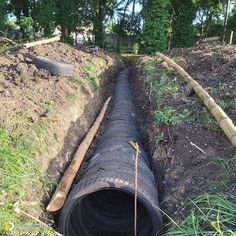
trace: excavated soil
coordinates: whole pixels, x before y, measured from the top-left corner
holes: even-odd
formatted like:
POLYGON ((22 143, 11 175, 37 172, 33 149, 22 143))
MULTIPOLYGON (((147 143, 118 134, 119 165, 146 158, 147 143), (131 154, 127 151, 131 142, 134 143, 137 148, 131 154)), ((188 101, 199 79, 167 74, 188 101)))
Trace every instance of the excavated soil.
MULTIPOLYGON (((165 105, 170 106, 178 112, 182 111, 186 108, 190 113, 190 118, 175 124, 165 124, 158 122, 154 117, 154 113, 158 108, 155 98, 150 92, 150 88, 146 82, 146 74, 143 63, 139 62, 137 66, 133 68, 133 74, 132 79, 133 89, 140 114, 140 122, 144 140, 152 158, 152 165, 159 191, 161 207, 168 215, 174 219, 181 219, 186 209, 182 205, 190 198, 203 193, 224 193, 236 195, 236 175, 235 168, 227 169, 221 162, 225 160, 229 165, 233 165, 231 158, 236 156, 236 151, 214 120, 204 109, 204 105, 195 94, 187 85, 183 83, 180 77, 164 63, 156 64, 156 67, 161 69, 165 68, 169 70, 168 76, 172 79, 174 84, 179 86, 179 90, 175 96, 168 96, 165 105), (157 142, 157 138, 163 133, 162 140, 157 142)), ((164 53, 171 57, 178 63, 212 95, 218 103, 223 104, 224 109, 231 118, 236 123, 236 46, 229 46, 202 44, 189 49, 173 49, 164 53)), ((160 80, 160 77, 156 76, 155 80, 160 80)))
MULTIPOLYGON (((91 52, 82 47, 76 47, 58 42, 34 47, 27 49, 18 49, 0 53, 0 124, 10 130, 15 131, 19 126, 21 134, 25 136, 34 137, 33 131, 39 132, 33 141, 38 145, 45 144, 36 157, 39 161, 43 169, 51 176, 54 183, 58 182, 66 167, 71 159, 73 154, 97 116, 105 100, 112 94, 114 82, 118 72, 123 68, 123 64, 119 58, 114 54, 99 50, 91 52), (36 68, 32 62, 35 56, 40 56, 64 61, 73 64, 75 68, 75 74, 72 79, 64 76, 52 76, 45 70, 36 68), (88 73, 86 70, 86 64, 89 69, 96 68, 96 76, 99 81, 99 89, 92 84, 85 82, 88 77, 88 73), (32 129, 36 126, 37 130, 32 129)), ((35 196, 33 192, 29 192, 27 201, 43 200, 46 205, 49 200, 49 196, 42 192, 40 196, 35 196)), ((40 218, 46 218, 43 213, 35 208, 31 213, 34 216, 40 218)))

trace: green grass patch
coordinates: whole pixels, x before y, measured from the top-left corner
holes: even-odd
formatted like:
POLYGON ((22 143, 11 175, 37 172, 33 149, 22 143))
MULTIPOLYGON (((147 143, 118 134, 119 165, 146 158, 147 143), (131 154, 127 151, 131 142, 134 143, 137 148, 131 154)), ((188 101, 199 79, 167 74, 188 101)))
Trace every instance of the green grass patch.
POLYGON ((165 106, 165 102, 168 97, 170 96, 174 97, 178 92, 179 90, 179 86, 176 81, 176 79, 172 79, 169 75, 170 71, 168 69, 158 66, 156 59, 149 59, 144 63, 144 67, 146 72, 146 77, 145 81, 150 87, 150 93, 151 95, 152 93, 156 100, 158 108, 159 109, 165 106))
POLYGON ((40 205, 41 196, 49 190, 47 183, 51 182, 44 171, 42 169, 39 162, 35 157, 38 153, 40 151, 44 150, 50 144, 50 140, 47 129, 50 125, 50 122, 33 122, 29 115, 24 115, 26 116, 18 117, 19 121, 11 127, 7 127, 3 124, 0 125, 0 170, 1 174, 0 179, 1 192, 0 197, 0 226, 1 224, 0 233, 2 235, 8 235, 8 233, 6 232, 9 221, 15 225, 15 229, 9 235, 22 235, 25 233, 29 235, 38 235, 39 232, 42 235, 54 235, 53 232, 38 224, 29 219, 14 213, 14 205, 17 201, 23 209, 32 211, 32 207, 28 209, 26 205, 32 202, 38 202, 33 208, 34 212, 37 208, 37 213, 42 212, 40 205))
POLYGON ((81 87, 82 86, 78 85, 75 91, 71 92, 68 96, 67 98, 71 103, 72 101, 72 103, 76 101, 76 99, 80 96, 81 92, 81 87))
POLYGON ((190 113, 186 108, 182 113, 177 113, 176 110, 169 106, 165 106, 162 111, 155 111, 154 115, 157 121, 167 124, 175 124, 189 119, 190 113))
POLYGON ((45 112, 53 112, 55 110, 55 106, 54 101, 50 100, 47 101, 44 101, 46 102, 42 103, 42 107, 47 111, 45 112))
POLYGON ((86 72, 86 76, 85 76, 84 80, 87 84, 91 86, 95 89, 97 90, 101 88, 100 81, 100 75, 103 68, 106 62, 105 61, 103 58, 97 57, 98 58, 94 58, 91 62, 84 65, 84 71, 86 72))
POLYGON ((9 44, 5 43, 0 43, 0 52, 4 52, 8 50, 11 46, 9 44))
POLYGON ((232 196, 225 195, 221 194, 215 195, 217 194, 203 194, 192 200, 190 200, 186 206, 188 210, 189 214, 181 221, 176 222, 171 219, 171 223, 169 224, 169 228, 166 234, 168 236, 211 236, 236 236, 236 199, 232 196))
POLYGON ((236 152, 234 152, 232 156, 226 157, 225 156, 221 157, 217 157, 215 156, 211 157, 211 162, 212 162, 217 165, 222 167, 224 170, 223 174, 222 174, 220 179, 216 181, 209 181, 210 186, 214 189, 225 189, 226 191, 229 190, 233 183, 235 183, 236 179, 236 152))

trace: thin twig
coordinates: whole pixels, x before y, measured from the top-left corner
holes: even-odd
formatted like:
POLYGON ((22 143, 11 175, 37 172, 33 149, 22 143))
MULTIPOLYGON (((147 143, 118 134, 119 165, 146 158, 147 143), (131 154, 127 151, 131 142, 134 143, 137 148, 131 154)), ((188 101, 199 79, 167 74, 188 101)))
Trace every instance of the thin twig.
POLYGON ((63 235, 59 233, 54 230, 48 225, 37 218, 28 213, 24 211, 19 208, 19 204, 18 202, 14 204, 14 212, 18 214, 29 218, 40 224, 45 227, 49 229, 54 231, 54 233, 58 236, 63 236, 63 235))
POLYGON ((195 147, 200 151, 205 154, 207 154, 205 151, 198 146, 192 142, 190 140, 190 144, 195 147))
POLYGON ((191 146, 192 146, 196 148, 204 154, 206 155, 207 153, 197 145, 191 141, 187 136, 186 139, 190 142, 191 146))
POLYGON ((139 152, 139 147, 137 143, 137 142, 135 143, 136 147, 135 164, 135 190, 134 207, 134 236, 137 236, 137 201, 138 185, 138 158, 139 154, 140 150, 139 152))
POLYGON ((173 147, 174 143, 172 135, 171 135, 169 127, 168 128, 168 135, 171 142, 171 147, 170 147, 168 151, 167 149, 167 157, 170 157, 170 153, 173 147))

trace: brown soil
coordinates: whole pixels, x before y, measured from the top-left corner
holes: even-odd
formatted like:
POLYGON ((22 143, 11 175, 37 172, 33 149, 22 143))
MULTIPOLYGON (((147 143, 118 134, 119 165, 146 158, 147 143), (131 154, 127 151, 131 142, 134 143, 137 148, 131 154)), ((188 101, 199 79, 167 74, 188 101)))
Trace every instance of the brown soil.
MULTIPOLYGON (((36 124, 43 124, 47 130, 47 134, 46 147, 42 147, 36 158, 40 161, 42 167, 55 179, 55 183, 59 180, 74 152, 92 124, 105 100, 111 93, 116 75, 123 66, 123 64, 117 56, 113 54, 99 50, 93 53, 88 52, 82 47, 75 47, 62 43, 58 42, 29 48, 0 53, 0 122, 9 129, 15 130, 18 125, 22 126, 22 135, 27 135, 29 131, 36 124), (77 94, 78 84, 70 81, 67 77, 57 76, 52 76, 45 70, 39 70, 33 65, 32 61, 35 56, 39 56, 66 61, 74 65, 75 69, 75 74, 74 79, 79 81, 82 90, 77 94), (81 79, 86 77, 86 73, 84 69, 85 64, 94 63, 93 59, 102 58, 104 62, 97 74, 100 82, 100 89, 96 89, 88 84, 80 81, 81 79)), ((34 193, 29 193, 28 202, 44 198, 46 204, 49 196, 42 192, 42 196, 35 196, 34 193)), ((34 211, 30 212, 36 217, 42 216, 42 211, 34 211)), ((40 139, 34 142, 42 143, 40 139)))
MULTIPOLYGON (((236 155, 235 148, 231 146, 229 141, 210 115, 203 116, 204 105, 188 86, 171 70, 168 75, 180 88, 175 96, 169 96, 165 104, 175 109, 177 113, 187 109, 190 113, 191 119, 174 124, 167 125, 157 122, 154 117, 154 113, 158 108, 154 96, 150 95, 150 88, 145 82, 146 74, 142 63, 139 63, 138 68, 134 69, 133 74, 133 88, 140 113, 140 123, 143 124, 142 129, 143 137, 152 158, 152 165, 158 186, 161 205, 162 209, 168 214, 175 219, 180 219, 183 215, 183 204, 187 199, 205 192, 212 193, 217 193, 221 192, 236 195, 236 177, 235 168, 230 174, 216 158, 230 161, 231 156, 236 155), (161 144, 157 144, 155 140, 162 131, 164 135, 163 140, 161 144), (197 147, 202 148, 201 152, 197 147)), ((182 66, 218 101, 224 101, 225 105, 225 110, 236 124, 236 111, 235 107, 236 103, 236 82, 235 78, 236 72, 236 46, 228 46, 203 44, 189 49, 173 49, 165 53, 173 58, 182 66)), ((166 63, 156 64, 157 68, 167 68, 166 63)), ((158 80, 161 78, 157 77, 154 79, 158 80)))

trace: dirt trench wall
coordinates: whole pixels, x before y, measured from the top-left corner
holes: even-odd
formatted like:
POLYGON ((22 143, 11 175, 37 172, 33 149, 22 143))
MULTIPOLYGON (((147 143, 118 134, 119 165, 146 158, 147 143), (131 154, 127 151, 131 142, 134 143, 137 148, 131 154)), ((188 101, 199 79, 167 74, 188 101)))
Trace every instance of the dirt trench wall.
MULTIPOLYGON (((31 225, 31 220, 21 217, 14 213, 13 207, 16 202, 20 202, 20 207, 35 217, 47 221, 48 217, 42 208, 42 200, 46 205, 52 193, 52 188, 56 185, 77 147, 96 117, 103 103, 112 91, 113 81, 123 64, 116 55, 101 51, 89 52, 84 48, 74 47, 60 42, 19 50, 0 53, 0 170, 4 173, 0 179, 0 185, 3 189, 4 194, 0 197, 0 202, 4 206, 1 210, 0 222, 8 221, 7 215, 11 215, 11 221, 16 225, 26 228, 26 224, 31 225), (58 76, 51 76, 47 71, 42 69, 38 70, 32 62, 36 56, 40 56, 64 61, 74 65, 75 75, 70 77, 58 76), (34 208, 27 204, 34 202, 34 208)), ((36 225, 31 232, 20 232, 15 230, 14 235, 36 235, 43 233, 41 226, 36 225)))
POLYGON ((121 62, 117 61, 116 63, 106 68, 102 76, 102 84, 99 92, 95 92, 91 97, 91 94, 83 94, 75 101, 73 105, 69 106, 64 106, 58 114, 58 123, 54 131, 57 135, 58 142, 56 146, 51 149, 51 153, 45 153, 40 155, 39 157, 43 164, 44 168, 47 168, 49 173, 53 176, 58 180, 61 176, 70 159, 72 158, 73 154, 85 135, 97 116, 105 100, 108 96, 112 95, 113 85, 118 72, 123 66, 121 62))

